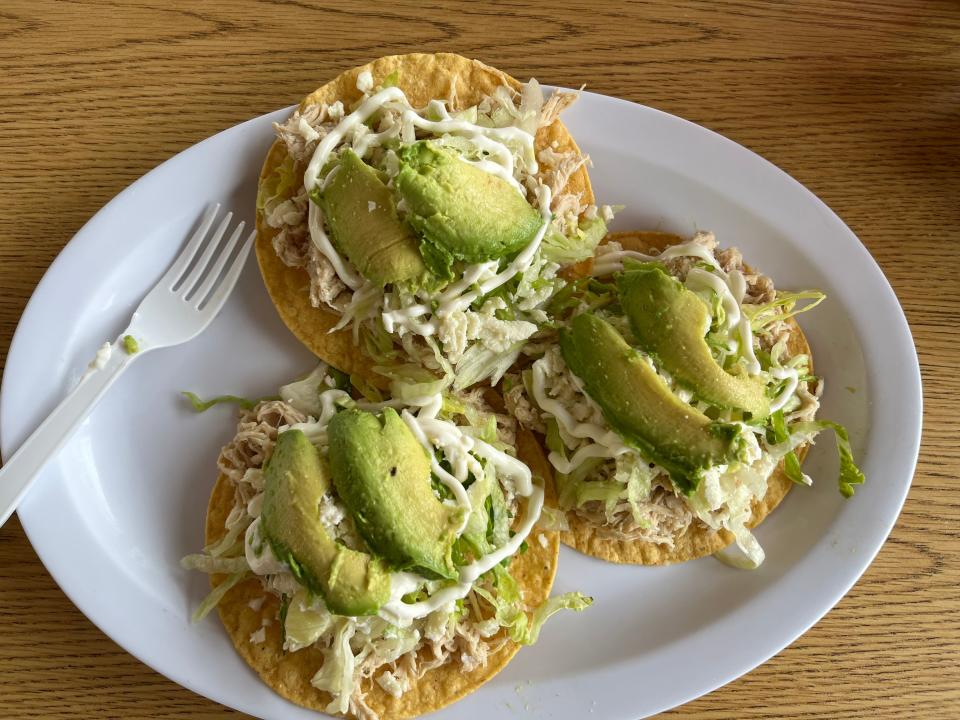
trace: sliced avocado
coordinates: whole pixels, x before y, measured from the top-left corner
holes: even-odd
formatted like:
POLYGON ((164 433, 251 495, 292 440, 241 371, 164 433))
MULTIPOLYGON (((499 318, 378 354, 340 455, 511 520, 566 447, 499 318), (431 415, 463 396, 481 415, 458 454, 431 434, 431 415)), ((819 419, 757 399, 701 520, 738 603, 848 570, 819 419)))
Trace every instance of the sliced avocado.
POLYGON ((563 357, 570 370, 583 381, 587 393, 600 407, 606 419, 618 434, 645 457, 667 470, 675 484, 686 494, 694 490, 699 482, 699 471, 714 465, 729 462, 736 456, 733 441, 737 431, 735 427, 717 423, 675 396, 656 372, 623 338, 609 323, 593 315, 581 314, 574 318, 569 328, 561 331, 560 344, 563 357))
POLYGON ((543 223, 542 217, 510 183, 499 177, 471 165, 454 154, 427 141, 419 141, 401 150, 401 169, 394 182, 407 208, 407 219, 421 236, 420 250, 430 270, 440 278, 450 279, 452 262, 457 260, 472 263, 507 257, 518 252, 533 240, 543 223))
POLYGON ((329 457, 333 481, 341 498, 353 516, 358 530, 373 550, 396 569, 413 567, 431 572, 443 578, 455 579, 458 575, 452 559, 452 547, 464 510, 443 503, 434 495, 431 484, 431 461, 426 451, 394 409, 386 408, 381 419, 375 414, 354 409, 342 411, 333 417, 328 427, 329 457))
POLYGON ((392 192, 381 180, 374 169, 366 164, 352 149, 346 149, 341 155, 333 177, 319 195, 318 199, 335 245, 343 252, 365 278, 379 284, 396 283, 412 280, 425 274, 426 269, 418 248, 418 242, 410 227, 398 219, 392 192))
POLYGON ((728 373, 716 362, 704 337, 709 320, 706 304, 697 296, 654 264, 639 266, 620 274, 617 279, 621 302, 638 346, 657 359, 662 366, 677 382, 693 391, 697 397, 714 406, 725 409, 739 409, 750 413, 754 419, 768 416, 770 406, 765 383, 761 377, 728 373))
POLYGON ((332 613, 353 616, 374 614, 390 597, 390 573, 381 560, 363 552, 351 549, 337 542, 329 535, 319 519, 319 502, 330 485, 327 473, 318 451, 300 430, 288 430, 279 435, 273 453, 263 468, 265 485, 261 519, 263 532, 277 558, 288 564, 295 578, 307 589, 321 596, 332 613))

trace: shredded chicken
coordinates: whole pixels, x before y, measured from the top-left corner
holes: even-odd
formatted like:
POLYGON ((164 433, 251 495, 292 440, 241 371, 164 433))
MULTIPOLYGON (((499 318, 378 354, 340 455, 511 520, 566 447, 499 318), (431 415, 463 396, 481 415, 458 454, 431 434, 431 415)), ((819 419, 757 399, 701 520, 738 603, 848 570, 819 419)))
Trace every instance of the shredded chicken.
MULTIPOLYGON (((359 679, 349 700, 348 711, 360 720, 379 720, 377 713, 367 704, 366 697, 378 676, 387 673, 396 684, 384 683, 400 695, 431 670, 452 662, 458 663, 464 673, 486 665, 491 654, 498 652, 507 640, 505 631, 486 638, 483 628, 486 619, 480 609, 484 601, 471 591, 467 598, 469 613, 433 637, 422 637, 409 652, 384 665, 371 655, 357 655, 357 675, 359 679)), ((306 416, 284 401, 268 400, 240 413, 236 435, 222 450, 218 462, 219 469, 235 484, 235 505, 227 521, 228 526, 246 517, 245 510, 250 500, 262 495, 263 486, 262 467, 275 446, 279 428, 306 421, 306 416)), ((259 577, 265 591, 278 596, 295 594, 300 586, 289 572, 259 577)), ((496 415, 499 441, 511 441, 515 420, 505 415, 496 415)), ((351 523, 345 527, 341 516, 335 535, 349 547, 360 546, 359 539, 345 536, 356 532, 351 523)), ((461 396, 485 412, 491 412, 479 389, 461 396)), ((250 636, 250 643, 258 644, 265 639, 262 627, 250 636)), ((251 609, 258 610, 263 601, 261 597, 258 604, 251 603, 251 609)), ((334 639, 331 635, 318 642, 328 644, 334 639)), ((324 500, 332 504, 333 498, 324 496, 324 500)), ((320 515, 325 512, 321 502, 320 515)))
POLYGON ((235 436, 221 451, 218 461, 218 467, 223 474, 235 483, 240 483, 248 469, 260 469, 275 445, 278 427, 306 421, 305 415, 286 403, 276 400, 259 402, 253 409, 242 411, 235 436))
POLYGON ((289 119, 282 123, 274 123, 274 129, 278 136, 286 145, 288 153, 298 162, 305 162, 312 154, 317 142, 328 133, 332 126, 328 114, 328 106, 324 104, 307 105, 302 112, 299 108, 289 119))
POLYGON ((576 101, 579 96, 579 92, 555 92, 546 101, 541 111, 538 127, 547 127, 553 123, 559 117, 562 112, 576 101))
POLYGON ((291 267, 303 267, 306 263, 311 243, 307 235, 305 226, 284 227, 274 236, 272 243, 274 250, 283 263, 291 267))
MULTIPOLYGON (((310 278, 309 298, 314 307, 328 307, 342 314, 349 304, 354 292, 340 280, 329 261, 310 243, 306 217, 309 200, 301 185, 296 196, 289 199, 268 203, 263 212, 267 224, 279 230, 273 241, 274 250, 287 266, 306 268, 310 278)), ((584 204, 580 193, 564 192, 570 177, 582 166, 589 163, 589 158, 574 151, 560 152, 554 147, 541 149, 538 157, 539 167, 537 175, 523 179, 531 202, 536 202, 536 188, 541 183, 549 187, 552 194, 551 207, 554 215, 553 228, 562 233, 573 232, 581 216, 596 216, 597 206, 584 204)), ((302 172, 312 155, 318 142, 335 127, 345 112, 341 102, 331 104, 313 104, 297 110, 285 122, 273 124, 277 135, 284 144, 298 171, 302 172)), ((551 125, 564 110, 576 100, 580 93, 557 92, 544 102, 542 108, 533 108, 540 113, 531 119, 531 130, 551 125)), ((502 85, 479 104, 480 110, 488 112, 499 104, 513 113, 525 111, 521 93, 502 85)), ((386 125, 399 121, 399 111, 386 109, 376 131, 384 132, 386 125)), ((456 78, 450 81, 447 100, 448 108, 460 107, 456 78)), ((368 160, 375 163, 383 160, 386 149, 376 146, 368 160)), ((419 137, 425 137, 423 131, 416 131, 401 140, 411 142, 419 137)), ((361 124, 354 133, 365 133, 372 130, 361 124)), ((396 209, 403 215, 402 203, 396 209)))
POLYGON ((504 395, 504 400, 507 410, 521 426, 538 433, 545 434, 546 430, 541 414, 533 405, 527 396, 524 386, 518 376, 513 376, 511 388, 504 395))
POLYGON ((668 488, 669 478, 661 477, 659 486, 654 488, 649 499, 638 503, 641 523, 637 522, 629 503, 624 500, 619 502, 611 514, 613 518, 609 518, 601 501, 591 501, 572 511, 577 515, 583 518, 599 529, 601 535, 623 540, 647 542, 664 545, 673 549, 675 539, 684 533, 692 522, 698 522, 684 501, 668 488))
POLYGON ((775 299, 776 294, 773 282, 769 277, 757 274, 745 274, 747 288, 744 300, 745 303, 763 304, 771 302, 775 299))
POLYGON ((331 263, 317 248, 313 242, 309 243, 305 266, 310 278, 310 289, 309 294, 311 305, 318 308, 326 305, 340 312, 344 310, 354 295, 340 279, 331 263))
MULTIPOLYGON (((690 241, 701 245, 712 252, 723 270, 729 272, 736 270, 744 273, 746 284, 746 291, 743 302, 749 304, 763 304, 771 302, 776 296, 774 284, 768 276, 747 270, 740 252, 736 247, 718 249, 716 236, 712 232, 698 231, 690 241)), ((683 281, 698 261, 696 257, 684 256, 664 260, 664 265, 670 274, 683 281)), ((658 251, 651 253, 657 255, 658 251)))

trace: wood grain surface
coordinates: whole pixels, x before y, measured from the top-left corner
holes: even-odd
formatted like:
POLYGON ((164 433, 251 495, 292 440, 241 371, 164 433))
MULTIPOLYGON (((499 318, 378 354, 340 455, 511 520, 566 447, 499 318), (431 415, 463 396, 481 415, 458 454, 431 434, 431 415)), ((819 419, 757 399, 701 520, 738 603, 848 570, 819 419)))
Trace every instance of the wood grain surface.
MULTIPOLYGON (((523 78, 589 89, 657 107, 713 129, 766 156, 817 194, 851 226, 886 272, 907 313, 918 348, 924 377, 925 431, 918 470, 902 518, 875 562, 848 596, 806 635, 753 673, 664 717, 711 719, 960 718, 960 498, 960 424, 953 404, 960 396, 960 322, 960 5, 952 1, 642 2, 597 6, 525 0, 495 6, 430 0, 367 4, 223 0, 209 2, 4 0, 0 7, 0 342, 4 354, 20 314, 46 267, 83 223, 117 192, 158 163, 223 128, 294 102, 342 69, 393 52, 448 50, 474 56, 523 78)), ((78 612, 48 576, 15 518, 0 530, 0 718, 220 718, 237 715, 166 680, 118 648, 78 612)))

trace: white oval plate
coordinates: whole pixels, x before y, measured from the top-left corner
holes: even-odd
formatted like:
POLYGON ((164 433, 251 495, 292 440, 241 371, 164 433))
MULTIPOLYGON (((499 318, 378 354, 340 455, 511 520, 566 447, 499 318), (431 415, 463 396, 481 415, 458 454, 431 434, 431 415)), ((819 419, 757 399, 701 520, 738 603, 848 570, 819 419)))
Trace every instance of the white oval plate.
MULTIPOLYGON (((615 566, 563 550, 555 591, 579 589, 596 597, 593 609, 552 619, 536 646, 525 650, 487 685, 435 718, 513 718, 518 711, 532 717, 622 719, 646 716, 691 700, 747 672, 797 638, 836 603, 864 571, 889 533, 905 498, 915 466, 920 435, 921 397, 917 359, 905 318, 887 281, 859 240, 822 202, 776 167, 727 139, 678 118, 628 102, 586 93, 564 118, 580 144, 593 157, 595 194, 605 203, 626 205, 614 229, 714 230, 723 245, 736 245, 783 288, 821 288, 830 299, 803 320, 820 372, 828 378, 821 416, 845 423, 869 481, 847 502, 836 491, 836 460, 831 438, 812 450, 804 468, 817 480, 813 489, 797 488, 757 532, 768 559, 757 572, 735 571, 710 558, 664 569, 615 566)), ((203 520, 219 447, 233 434, 234 412, 221 406, 197 417, 178 396, 180 390, 262 396, 312 365, 310 357, 278 320, 252 260, 225 309, 205 334, 185 346, 149 354, 134 365, 42 475, 18 513, 43 563, 75 604, 111 638, 166 677, 226 705, 265 718, 316 718, 270 692, 236 655, 215 615, 195 627, 187 619, 206 591, 206 577, 180 570, 178 559, 203 545, 203 520)), ((206 204, 216 200, 250 218, 260 163, 272 139, 271 123, 288 115, 285 109, 229 129, 172 158, 122 192, 85 225, 48 270, 23 315, 7 359, 0 401, 0 444, 8 457, 78 377, 100 343, 120 331, 140 298, 162 274, 206 204)))

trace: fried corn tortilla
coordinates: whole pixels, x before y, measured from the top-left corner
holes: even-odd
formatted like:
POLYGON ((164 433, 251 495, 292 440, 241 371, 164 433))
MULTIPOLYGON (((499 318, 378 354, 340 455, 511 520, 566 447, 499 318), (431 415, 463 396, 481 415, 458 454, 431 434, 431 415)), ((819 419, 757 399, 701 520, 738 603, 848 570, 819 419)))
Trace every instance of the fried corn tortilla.
MULTIPOLYGON (((432 100, 456 96, 457 105, 450 110, 460 110, 474 105, 502 84, 517 90, 522 85, 509 75, 482 63, 456 54, 438 53, 387 56, 347 71, 306 97, 300 105, 301 110, 309 105, 341 101, 347 107, 362 96, 356 86, 358 74, 369 70, 375 86, 395 72, 398 84, 413 106, 421 106, 432 100)), ((322 360, 351 374, 356 373, 371 380, 377 379, 370 369, 370 362, 355 343, 349 328, 332 334, 328 332, 340 318, 330 310, 313 307, 309 299, 310 279, 305 269, 286 266, 277 255, 272 244, 277 231, 266 224, 258 210, 256 255, 268 292, 284 323, 302 343, 322 360)), ((539 129, 535 138, 536 150, 551 146, 559 152, 580 150, 560 120, 550 125, 539 129)), ((570 177, 566 186, 567 191, 580 194, 584 204, 592 204, 594 198, 586 168, 581 166, 570 177)), ((286 160, 287 150, 283 142, 277 139, 270 149, 260 176, 260 185, 286 160)), ((306 168, 297 168, 301 174, 306 168)))
MULTIPOLYGON (((313 687, 309 682, 324 662, 321 650, 311 647, 294 652, 283 651, 278 599, 261 587, 260 581, 253 577, 231 588, 217 606, 221 620, 239 654, 274 692, 299 705, 322 712, 331 700, 330 695, 313 687), (258 644, 250 643, 250 634, 265 627, 265 641, 258 644), (250 601, 266 598, 257 611, 250 608, 250 601)), ((397 720, 415 717, 437 710, 465 696, 493 677, 510 661, 520 646, 508 640, 499 651, 490 655, 486 665, 466 673, 459 664, 449 663, 429 671, 399 698, 394 698, 370 678, 365 702, 384 720, 397 720)), ((534 606, 542 603, 549 595, 557 568, 559 549, 558 533, 548 531, 546 546, 537 541, 540 531, 535 529, 525 552, 514 557, 510 567, 527 603, 534 606)), ((206 545, 216 543, 225 533, 225 521, 234 503, 234 488, 222 474, 217 481, 209 501, 205 527, 206 545)), ((544 479, 549 499, 552 492, 551 469, 539 445, 529 432, 518 433, 518 455, 531 469, 534 475, 544 479)), ((214 588, 226 579, 226 575, 212 575, 211 583, 214 588)))
MULTIPOLYGON (((681 536, 675 538, 673 548, 649 542, 623 540, 605 535, 603 531, 572 512, 568 512, 569 531, 561 532, 561 542, 585 554, 611 562, 627 564, 660 565, 682 562, 710 555, 734 543, 734 536, 726 530, 716 531, 697 521, 692 522, 681 536)), ((782 461, 770 476, 766 495, 753 504, 751 521, 746 524, 748 528, 756 527, 783 499, 794 483, 784 474, 782 461)), ((661 251, 668 246, 684 242, 683 238, 669 233, 657 232, 619 232, 608 235, 604 242, 616 241, 626 249, 644 252, 656 249, 661 251)), ((791 334, 788 346, 790 356, 803 353, 810 355, 810 348, 799 326, 791 320, 794 330, 791 334)), ((581 276, 589 273, 593 261, 588 260, 571 269, 571 276, 581 276)), ((808 446, 801 446, 795 452, 802 463, 808 446)), ((810 365, 812 373, 812 355, 810 365)))

